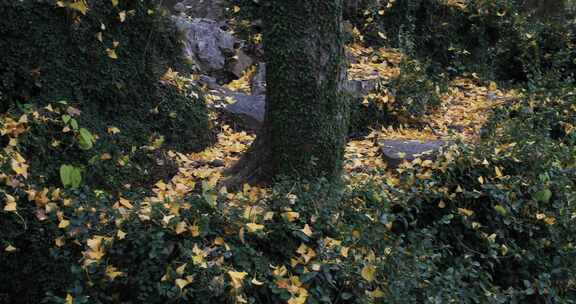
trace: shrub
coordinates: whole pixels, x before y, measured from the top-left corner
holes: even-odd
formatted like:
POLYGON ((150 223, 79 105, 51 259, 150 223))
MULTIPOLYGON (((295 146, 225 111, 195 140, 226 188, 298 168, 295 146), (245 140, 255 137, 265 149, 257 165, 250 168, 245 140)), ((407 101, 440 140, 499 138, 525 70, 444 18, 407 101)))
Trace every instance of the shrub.
POLYGON ((24 109, 31 105, 44 106, 51 102, 66 100, 85 113, 82 123, 94 131, 102 132, 110 125, 116 126, 129 136, 132 143, 144 144, 155 130, 164 136, 168 145, 195 151, 205 146, 208 140, 206 108, 197 97, 183 96, 191 92, 178 92, 158 82, 170 67, 184 73, 187 69, 181 62, 181 56, 176 31, 169 18, 156 8, 156 1, 119 1, 115 7, 111 1, 58 1, 64 5, 75 3, 81 7, 86 3, 87 13, 68 7, 59 7, 56 1, 29 1, 6 2, 0 5, 0 12, 4 17, 0 23, 0 35, 4 37, 0 43, 0 100, 2 112, 18 107, 24 109), (158 105, 161 111, 157 116, 151 115, 158 105))
POLYGON ((533 15, 531 10, 525 11, 523 2, 511 0, 487 1, 453 1, 422 0, 418 1, 384 1, 370 9, 360 24, 367 40, 373 44, 386 44, 400 48, 409 54, 432 61, 438 68, 446 69, 454 74, 465 72, 478 72, 489 78, 496 76, 502 80, 514 80, 525 81, 536 73, 545 73, 553 71, 566 77, 574 74, 574 33, 570 28, 566 19, 545 18, 533 15), (381 39, 384 34, 387 40, 381 39))
POLYGON ((350 130, 353 134, 377 125, 386 125, 404 123, 410 122, 413 123, 420 117, 441 104, 440 94, 444 89, 446 80, 439 77, 430 77, 429 66, 421 63, 413 59, 405 59, 399 64, 400 72, 398 76, 389 80, 379 80, 375 90, 365 96, 363 100, 357 101, 353 101, 350 130))

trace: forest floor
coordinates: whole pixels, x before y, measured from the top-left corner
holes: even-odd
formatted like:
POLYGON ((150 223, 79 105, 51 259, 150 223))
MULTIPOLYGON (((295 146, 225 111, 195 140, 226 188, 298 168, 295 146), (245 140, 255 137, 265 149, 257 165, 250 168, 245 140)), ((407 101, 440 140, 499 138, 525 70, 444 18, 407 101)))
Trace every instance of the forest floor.
MULTIPOLYGON (((372 129, 367 135, 352 139, 347 144, 345 156, 345 178, 349 184, 362 183, 371 180, 384 178, 390 183, 396 183, 396 169, 387 169, 387 165, 381 154, 378 142, 382 139, 393 139, 430 141, 440 139, 455 142, 460 141, 472 144, 478 141, 481 129, 488 118, 491 109, 499 106, 518 95, 514 90, 507 91, 499 89, 493 81, 486 85, 474 75, 455 78, 450 82, 447 91, 441 95, 442 104, 419 119, 427 127, 419 128, 409 124, 372 129)), ((182 195, 186 192, 184 188, 190 187, 199 181, 206 182, 209 187, 214 187, 223 177, 223 170, 233 164, 247 149, 255 138, 253 133, 235 129, 225 122, 218 113, 214 112, 211 117, 213 127, 218 130, 215 144, 201 152, 186 154, 171 152, 170 156, 175 160, 179 167, 178 173, 168 185, 160 181, 160 189, 155 189, 165 194, 182 195)), ((403 55, 396 50, 386 49, 375 50, 356 44, 348 47, 348 51, 354 55, 357 61, 349 66, 348 78, 366 80, 376 77, 385 78, 397 77, 400 71, 398 66, 403 55), (380 63, 373 63, 371 59, 376 51, 380 63), (381 64, 383 57, 386 64, 381 64)), ((249 73, 253 73, 255 69, 250 69, 246 76, 226 85, 228 89, 239 91, 249 90, 249 73)), ((399 167, 409 166, 408 162, 399 167)))

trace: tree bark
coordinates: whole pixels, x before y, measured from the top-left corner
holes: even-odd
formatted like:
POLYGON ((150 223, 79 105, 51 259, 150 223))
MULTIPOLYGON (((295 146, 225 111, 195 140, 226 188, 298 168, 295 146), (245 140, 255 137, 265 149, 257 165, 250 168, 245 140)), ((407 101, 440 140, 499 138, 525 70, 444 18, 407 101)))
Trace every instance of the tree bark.
POLYGON ((266 79, 267 85, 266 112, 264 125, 256 140, 243 158, 227 172, 232 175, 226 184, 257 183, 266 182, 279 175, 297 178, 307 178, 326 177, 330 179, 340 177, 349 117, 349 106, 342 89, 346 74, 342 18, 343 0, 269 0, 264 15, 264 44, 267 67, 266 79))

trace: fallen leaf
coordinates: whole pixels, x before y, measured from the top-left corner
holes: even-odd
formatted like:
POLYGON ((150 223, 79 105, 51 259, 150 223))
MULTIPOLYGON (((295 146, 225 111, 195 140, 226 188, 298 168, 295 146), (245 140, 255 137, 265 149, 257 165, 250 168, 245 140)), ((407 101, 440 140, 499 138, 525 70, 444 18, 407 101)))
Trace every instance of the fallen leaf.
POLYGON ((232 271, 228 271, 228 275, 229 275, 231 279, 232 287, 237 290, 241 288, 242 287, 242 283, 244 278, 247 274, 246 272, 240 272, 232 271))
POLYGON ((370 282, 374 281, 375 277, 375 273, 376 269, 375 266, 371 265, 372 264, 368 264, 362 269, 361 273, 362 279, 363 277, 366 281, 370 282))

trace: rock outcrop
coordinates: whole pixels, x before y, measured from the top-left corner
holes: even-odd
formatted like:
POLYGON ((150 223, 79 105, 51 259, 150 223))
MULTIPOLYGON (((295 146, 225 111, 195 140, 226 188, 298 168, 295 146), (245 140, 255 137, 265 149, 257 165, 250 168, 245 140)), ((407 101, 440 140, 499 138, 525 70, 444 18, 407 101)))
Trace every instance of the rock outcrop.
POLYGON ((397 168, 403 161, 412 161, 418 158, 425 160, 435 160, 441 151, 451 143, 449 141, 439 140, 406 140, 390 139, 388 140, 383 140, 379 142, 380 147, 380 151, 384 160, 386 161, 389 168, 397 168))

